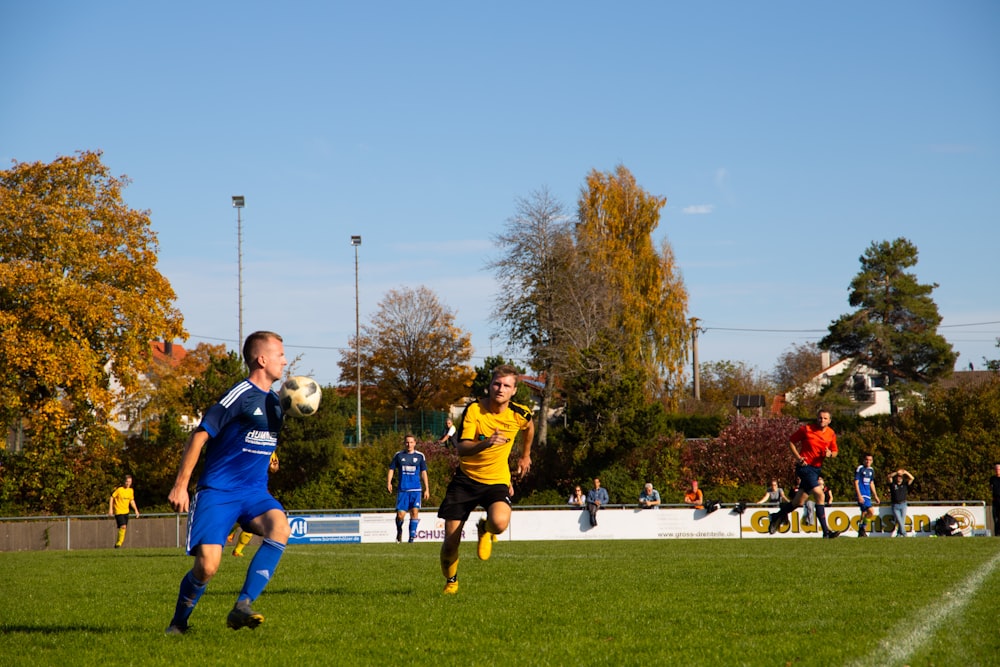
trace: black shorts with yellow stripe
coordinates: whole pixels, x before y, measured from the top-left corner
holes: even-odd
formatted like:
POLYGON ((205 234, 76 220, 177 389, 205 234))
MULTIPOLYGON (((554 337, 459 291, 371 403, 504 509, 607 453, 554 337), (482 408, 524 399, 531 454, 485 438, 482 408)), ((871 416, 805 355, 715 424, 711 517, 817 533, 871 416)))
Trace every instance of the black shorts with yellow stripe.
POLYGON ((447 488, 445 496, 438 510, 437 517, 448 520, 466 521, 471 513, 478 505, 485 509, 497 502, 503 502, 510 506, 511 502, 508 485, 502 484, 485 484, 471 479, 459 469, 455 474, 447 488))

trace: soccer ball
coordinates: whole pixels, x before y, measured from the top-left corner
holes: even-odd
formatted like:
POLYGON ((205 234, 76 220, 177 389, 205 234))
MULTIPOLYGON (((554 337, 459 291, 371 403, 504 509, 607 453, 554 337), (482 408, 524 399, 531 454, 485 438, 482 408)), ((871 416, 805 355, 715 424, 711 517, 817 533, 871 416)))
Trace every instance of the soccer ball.
POLYGON ((304 376, 293 376, 286 379, 282 385, 279 394, 280 403, 284 413, 299 417, 310 416, 316 412, 319 406, 321 398, 321 389, 317 382, 311 378, 304 376))

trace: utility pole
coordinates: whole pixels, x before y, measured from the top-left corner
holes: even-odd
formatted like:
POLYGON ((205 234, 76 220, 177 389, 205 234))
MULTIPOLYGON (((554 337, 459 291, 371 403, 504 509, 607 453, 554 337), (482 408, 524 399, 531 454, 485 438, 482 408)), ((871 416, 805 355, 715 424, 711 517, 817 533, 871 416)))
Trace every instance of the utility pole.
POLYGON ((696 401, 700 401, 700 380, 699 367, 698 348, 699 318, 692 317, 690 320, 692 335, 692 355, 693 377, 693 396, 696 401))

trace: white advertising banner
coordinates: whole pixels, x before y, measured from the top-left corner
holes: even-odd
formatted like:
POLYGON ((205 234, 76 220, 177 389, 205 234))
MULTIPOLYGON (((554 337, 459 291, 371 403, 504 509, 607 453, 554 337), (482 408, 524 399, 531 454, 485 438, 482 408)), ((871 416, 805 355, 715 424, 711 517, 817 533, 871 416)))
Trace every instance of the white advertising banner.
MULTIPOLYGON (((750 506, 741 515, 728 506, 711 512, 686 508, 665 508, 650 510, 616 507, 601 509, 597 515, 598 526, 591 526, 587 511, 571 508, 545 509, 514 509, 508 529, 497 539, 510 541, 567 540, 663 539, 821 538, 818 526, 805 524, 803 510, 792 512, 789 525, 773 536, 768 534, 768 513, 774 509, 750 506)), ((390 512, 291 515, 291 544, 359 542, 365 543, 394 542, 396 533, 395 513, 390 512)), ((986 508, 982 505, 930 505, 910 504, 907 512, 906 531, 909 536, 933 537, 935 521, 944 514, 953 515, 963 536, 986 535, 986 508)), ((827 507, 828 526, 849 536, 856 535, 859 513, 857 506, 827 507)), ((436 516, 436 509, 429 508, 420 516, 415 542, 440 542, 444 535, 444 522, 436 516)), ((896 527, 890 506, 880 506, 869 532, 870 537, 891 537, 896 527)), ((476 538, 475 522, 486 513, 480 510, 472 513, 464 528, 463 541, 476 538)), ((403 522, 403 540, 408 541, 410 519, 408 515, 403 522)))

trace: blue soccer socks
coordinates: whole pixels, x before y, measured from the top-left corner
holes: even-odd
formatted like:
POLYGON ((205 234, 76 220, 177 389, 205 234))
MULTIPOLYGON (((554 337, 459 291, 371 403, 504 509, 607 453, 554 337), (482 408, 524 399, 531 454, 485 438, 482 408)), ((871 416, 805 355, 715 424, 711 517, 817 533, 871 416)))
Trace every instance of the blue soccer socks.
POLYGON ((285 545, 270 539, 264 539, 250 563, 244 584, 239 595, 240 600, 247 599, 251 601, 256 600, 266 587, 274 573, 285 549, 285 545))
POLYGON ((175 627, 181 629, 186 629, 190 617, 198 601, 208 585, 199 581, 194 577, 193 570, 187 573, 181 582, 177 601, 174 616, 170 624, 171 627, 175 627))

